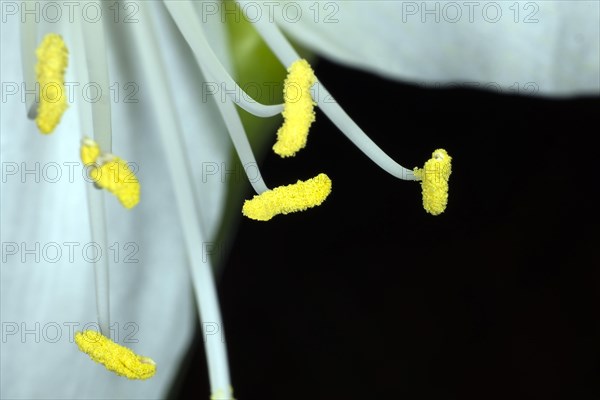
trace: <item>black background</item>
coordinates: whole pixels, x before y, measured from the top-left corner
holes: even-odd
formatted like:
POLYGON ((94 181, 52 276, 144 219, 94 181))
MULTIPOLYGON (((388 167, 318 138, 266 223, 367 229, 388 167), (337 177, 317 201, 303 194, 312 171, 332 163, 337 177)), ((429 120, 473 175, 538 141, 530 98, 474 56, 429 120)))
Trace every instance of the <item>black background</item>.
MULTIPOLYGON (((262 174, 271 187, 327 173, 333 181, 333 192, 322 206, 303 213, 279 216, 266 224, 243 219, 231 251, 219 287, 235 395, 239 399, 509 399, 600 399, 600 334, 598 257, 599 149, 594 145, 597 135, 599 98, 565 99, 536 98, 466 89, 430 89, 398 83, 322 61, 314 66, 318 76, 352 117, 383 150, 406 167, 422 166, 436 148, 445 148, 454 159, 447 212, 435 218, 422 209, 419 183, 401 181, 386 174, 354 147, 319 110, 305 149, 292 159, 281 159, 270 151, 262 166, 262 174)), ((198 332, 184 386, 178 390, 180 398, 208 398, 209 389, 201 336, 198 332)))

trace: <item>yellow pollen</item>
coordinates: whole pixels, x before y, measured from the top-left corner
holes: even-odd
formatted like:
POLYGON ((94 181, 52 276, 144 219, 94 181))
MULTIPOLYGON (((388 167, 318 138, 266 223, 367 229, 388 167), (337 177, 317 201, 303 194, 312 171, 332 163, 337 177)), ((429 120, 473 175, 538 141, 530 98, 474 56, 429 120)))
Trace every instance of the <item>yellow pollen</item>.
POLYGON ((59 123, 62 116, 67 107, 67 98, 64 83, 64 78, 65 70, 68 64, 68 50, 60 35, 51 33, 46 35, 36 51, 38 62, 36 66, 36 74, 40 92, 40 102, 37 110, 36 123, 40 131, 45 134, 51 133, 59 123))
POLYGON ((82 141, 80 152, 81 159, 84 165, 87 166, 95 163, 100 154, 100 149, 98 144, 94 141, 88 138, 84 138, 82 141))
POLYGON ((76 332, 75 337, 75 341, 81 351, 89 355, 90 358, 96 362, 103 364, 107 369, 119 375, 132 379, 139 379, 144 380, 152 377, 156 371, 156 364, 151 358, 138 355, 128 348, 120 345, 107 338, 98 332, 92 330, 88 330, 83 332, 76 332))
POLYGON ((292 64, 288 69, 288 75, 284 83, 284 99, 285 101, 283 114, 284 122, 277 133, 277 141, 273 147, 274 152, 282 157, 288 157, 293 156, 300 150, 306 146, 308 132, 311 125, 315 120, 314 106, 316 105, 311 96, 310 89, 312 85, 316 82, 316 78, 312 69, 308 62, 304 59, 300 59, 292 64))
POLYGON ((86 166, 90 167, 89 172, 90 177, 99 187, 107 190, 117 197, 120 202, 125 208, 130 209, 134 207, 139 203, 140 197, 140 184, 134 173, 129 167, 126 161, 118 157, 111 154, 104 153, 100 155, 100 150, 98 144, 90 138, 83 138, 80 152, 82 161, 86 166))
POLYGON ((423 201, 423 206, 426 211, 434 216, 443 213, 447 205, 449 187, 448 182, 451 171, 451 161, 452 159, 444 149, 437 149, 432 154, 432 158, 427 161, 422 169, 414 168, 414 175, 421 181, 423 201))
POLYGON ((302 211, 322 204, 330 193, 332 184, 330 178, 326 175, 322 173, 304 182, 299 180, 296 184, 292 184, 275 188, 267 191, 259 195, 255 195, 253 199, 244 201, 242 212, 248 218, 260 221, 267 221, 276 215, 302 211))

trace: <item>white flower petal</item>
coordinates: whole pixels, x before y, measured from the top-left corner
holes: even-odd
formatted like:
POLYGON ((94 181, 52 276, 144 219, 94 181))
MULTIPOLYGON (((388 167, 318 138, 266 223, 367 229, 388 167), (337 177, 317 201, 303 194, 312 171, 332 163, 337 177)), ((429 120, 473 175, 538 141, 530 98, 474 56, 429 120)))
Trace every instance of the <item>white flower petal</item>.
MULTIPOLYGON (((91 242, 85 188, 79 157, 80 131, 76 104, 71 104, 55 132, 48 136, 39 134, 34 122, 27 119, 20 95, 10 96, 1 105, 1 151, 3 172, 12 167, 19 169, 16 175, 3 175, 1 219, 3 254, 1 284, 2 327, 0 397, 18 399, 54 398, 69 399, 141 399, 165 397, 189 345, 196 317, 184 245, 167 166, 151 111, 151 100, 145 94, 150 83, 143 79, 143 65, 137 65, 133 55, 126 47, 130 41, 124 34, 126 27, 110 25, 116 30, 106 37, 110 47, 110 75, 117 101, 112 101, 113 123, 113 152, 140 167, 137 174, 142 184, 142 200, 134 210, 124 210, 113 196, 106 194, 109 243, 115 247, 103 250, 103 257, 110 257, 111 306, 112 334, 137 352, 153 358, 158 366, 156 377, 144 382, 134 382, 112 374, 80 352, 72 341, 72 329, 81 330, 86 323, 96 323, 96 315, 93 265, 81 249, 91 242), (37 243, 39 263, 32 253, 22 260, 24 245, 34 249, 37 243), (18 246, 18 253, 10 256, 4 251, 11 242, 18 246), (34 174, 23 175, 23 168, 39 169, 38 182, 34 174), (123 103, 128 94, 139 103, 123 103), (132 81, 139 89, 133 96, 132 86, 124 87, 132 81), (54 263, 56 247, 63 252, 54 263), (61 171, 60 179, 55 182, 55 170, 61 171), (72 178, 67 163, 74 163, 72 178), (74 246, 72 263, 68 246, 74 246), (14 328, 19 330, 13 335, 6 334, 14 328)), ((169 78, 173 84, 196 181, 199 207, 211 238, 219 225, 226 188, 219 176, 203 177, 203 163, 224 163, 229 161, 230 146, 224 126, 212 104, 200 100, 201 77, 185 45, 173 44, 180 36, 173 26, 163 22, 161 30, 165 58, 173 71, 169 78)), ((19 42, 14 38, 19 30, 17 15, 2 24, 2 83, 22 83, 19 42)), ((69 68, 66 81, 77 82, 69 68)), ((69 32, 65 28, 64 37, 69 46, 69 32)))
MULTIPOLYGON (((466 84, 514 93, 553 95, 589 94, 598 95, 600 91, 600 75, 599 56, 600 50, 599 3, 595 1, 491 2, 458 2, 358 1, 301 2, 283 1, 288 5, 271 6, 272 14, 283 29, 301 44, 326 57, 342 63, 372 71, 391 78, 434 84, 466 84)), ((268 17, 266 9, 260 18, 268 17)))

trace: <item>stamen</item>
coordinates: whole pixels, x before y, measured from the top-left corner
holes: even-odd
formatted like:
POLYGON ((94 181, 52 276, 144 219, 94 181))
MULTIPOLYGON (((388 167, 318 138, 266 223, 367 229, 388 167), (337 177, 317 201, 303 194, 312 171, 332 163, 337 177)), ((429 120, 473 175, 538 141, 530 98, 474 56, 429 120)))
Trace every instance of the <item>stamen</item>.
MULTIPOLYGON (((178 28, 193 52, 197 62, 201 66, 207 71, 209 76, 217 79, 218 83, 222 83, 227 90, 227 96, 239 106, 248 112, 259 117, 270 117, 281 113, 283 109, 283 104, 271 105, 265 105, 253 100, 248 100, 252 97, 239 87, 223 66, 207 41, 198 16, 191 2, 187 1, 179 1, 175 3, 168 1, 164 1, 164 4, 171 15, 178 28)), ((223 89, 222 85, 219 90, 223 89)))
POLYGON ((205 243, 213 237, 205 234, 206 224, 199 224, 203 217, 197 210, 193 180, 181 128, 174 105, 172 89, 167 83, 167 70, 162 59, 155 35, 156 30, 148 12, 149 2, 140 2, 140 19, 146 22, 144 24, 130 24, 131 31, 134 35, 136 47, 141 64, 153 66, 146 70, 148 81, 155 83, 149 89, 149 95, 153 100, 154 113, 171 178, 187 255, 189 260, 188 265, 198 307, 200 321, 213 324, 220 329, 219 335, 208 335, 204 340, 211 392, 217 394, 230 387, 230 381, 226 343, 210 258, 204 257, 197 244, 205 243))
POLYGON ((68 50, 61 36, 57 34, 47 34, 38 48, 36 54, 38 58, 38 62, 36 66, 36 75, 40 90, 40 103, 37 109, 36 123, 40 131, 45 134, 51 133, 59 123, 62 116, 67 107, 67 101, 64 83, 64 78, 65 70, 68 64, 68 50))
MULTIPOLYGON (((93 138, 104 152, 110 153, 112 150, 112 125, 111 120, 110 81, 108 69, 108 63, 106 39, 105 34, 105 24, 101 23, 85 22, 80 25, 85 48, 86 70, 89 81, 94 83, 100 89, 95 101, 91 103, 93 131, 93 138)), ((96 0, 89 0, 97 5, 97 9, 102 7, 101 2, 96 0)), ((76 22, 80 18, 75 18, 76 22)))
MULTIPOLYGON (((215 102, 221 114, 241 163, 244 167, 255 166, 258 173, 256 177, 248 178, 255 192, 260 194, 268 189, 262 177, 239 115, 234 105, 234 97, 227 96, 224 102, 217 100, 215 102)), ((181 32, 185 36, 183 29, 185 25, 183 22, 177 23, 177 16, 180 12, 180 6, 187 3, 179 3, 171 9, 171 5, 165 1, 165 6, 169 9, 181 32)), ((216 78, 206 64, 198 61, 199 66, 206 79, 216 79, 216 78)), ((206 47, 204 50, 208 49, 212 50, 207 42, 205 42, 204 33, 202 26, 193 24, 196 32, 200 32, 200 35, 194 37, 202 37, 206 47)), ((190 21, 185 21, 186 25, 190 21)), ((243 169, 247 172, 247 168, 243 169)), ((206 57, 200 57, 205 59, 206 57)))
POLYGON ((267 191, 259 195, 255 195, 252 200, 246 200, 243 206, 242 213, 249 218, 260 221, 267 221, 276 215, 302 211, 320 205, 327 198, 331 191, 332 184, 330 178, 326 175, 322 173, 317 176, 304 182, 299 180, 296 184, 292 184, 275 188, 267 191))
MULTIPOLYGON (((397 163, 372 141, 366 134, 348 115, 333 98, 323 85, 319 81, 318 99, 315 99, 319 107, 341 131, 351 141, 368 157, 385 171, 399 179, 408 180, 415 180, 413 172, 397 163)), ((267 44, 283 65, 289 65, 301 58, 279 29, 275 23, 266 18, 251 18, 247 18, 252 23, 267 44)), ((236 0, 242 10, 254 9, 250 5, 257 5, 244 0, 236 0)), ((262 9, 263 15, 269 10, 262 9)))
POLYGON ((90 175, 100 187, 106 189, 117 197, 121 203, 125 208, 130 209, 138 204, 140 197, 140 185, 135 174, 129 168, 127 162, 115 156, 111 160, 107 161, 98 168, 91 170, 90 175))
POLYGON ((444 149, 437 149, 432 154, 432 158, 426 162, 422 169, 418 168, 414 168, 414 175, 421 181, 423 201, 423 206, 426 211, 434 216, 443 213, 447 205, 449 187, 448 182, 451 171, 451 161, 452 159, 444 149))
MULTIPOLYGON (((103 69, 101 64, 97 64, 96 71, 92 72, 93 78, 89 78, 90 66, 107 60, 101 55, 105 51, 103 42, 99 43, 95 40, 103 35, 102 24, 87 24, 94 26, 89 28, 97 31, 83 35, 82 16, 75 18, 69 26, 70 38, 72 49, 72 59, 76 75, 79 82, 95 82, 99 84, 105 84, 99 71, 106 70, 106 64, 103 69), (87 39, 94 38, 94 43, 87 39)), ((102 105, 97 102, 91 103, 85 99, 82 90, 77 90, 75 94, 75 101, 78 105, 77 109, 79 116, 79 132, 94 132, 96 126, 103 130, 96 131, 98 153, 101 146, 109 152, 111 141, 110 118, 110 104, 102 105), (99 121, 106 121, 102 124, 98 124, 99 121), (97 110, 92 112, 92 107, 97 110)), ((109 257, 101 257, 93 262, 97 317, 101 333, 110 336, 110 294, 109 257)), ((86 185, 86 195, 88 203, 88 212, 91 238, 92 242, 96 243, 103 249, 108 248, 108 242, 106 222, 105 197, 103 192, 94 185, 86 185)), ((87 143, 84 138, 84 143, 96 144, 93 140, 87 143)), ((108 89, 108 85, 100 87, 108 89)), ((92 154, 90 158, 97 157, 92 154)))
POLYGON ((81 159, 84 165, 88 166, 92 164, 95 164, 97 159, 100 155, 100 148, 97 143, 89 138, 83 137, 80 152, 81 159))
POLYGON ((315 116, 314 107, 316 104, 311 97, 310 88, 316 81, 314 72, 309 64, 306 60, 302 59, 294 62, 288 69, 288 76, 284 83, 284 96, 285 104, 283 113, 284 123, 277 133, 277 141, 273 148, 274 152, 282 157, 288 157, 293 156, 300 150, 306 146, 308 132, 311 125, 315 120, 315 116))
MULTIPOLYGON (((25 20, 21 25, 21 33, 20 37, 21 41, 21 56, 23 77, 25 86, 29 91, 36 86, 35 65, 36 64, 35 57, 37 26, 33 18, 26 18, 25 20)), ((32 99, 32 96, 26 96, 25 100, 26 112, 28 118, 34 120, 37 114, 37 104, 39 101, 39 94, 36 90, 36 94, 32 99)))
POLYGON ((107 338, 98 332, 92 330, 88 330, 83 332, 76 332, 75 337, 75 341, 81 351, 89 355, 91 359, 103 365, 109 370, 119 375, 132 379, 139 379, 144 380, 152 377, 156 371, 156 364, 151 358, 138 355, 128 348, 120 345, 107 338))
POLYGON ((88 138, 84 138, 80 150, 82 161, 86 166, 92 165, 89 172, 91 178, 100 188, 104 188, 116 196, 121 203, 125 208, 130 209, 137 205, 140 199, 140 185, 138 180, 134 173, 129 167, 126 161, 109 153, 100 154, 100 149, 97 143, 88 138))
POLYGON ((269 189, 263 179, 244 128, 238 113, 230 98, 223 103, 217 100, 216 104, 222 116, 237 154, 241 163, 244 167, 244 171, 248 174, 248 167, 255 166, 257 171, 257 176, 252 178, 248 176, 249 181, 256 193, 260 194, 269 189))

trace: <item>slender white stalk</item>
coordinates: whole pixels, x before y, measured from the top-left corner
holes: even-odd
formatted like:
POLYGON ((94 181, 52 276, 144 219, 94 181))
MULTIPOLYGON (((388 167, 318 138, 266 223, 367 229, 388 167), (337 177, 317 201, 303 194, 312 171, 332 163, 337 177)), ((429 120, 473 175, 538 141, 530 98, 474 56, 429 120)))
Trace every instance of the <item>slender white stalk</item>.
MULTIPOLYGON (((30 91, 37 87, 37 82, 35 72, 35 66, 37 62, 35 56, 36 46, 37 26, 33 17, 31 16, 27 16, 26 21, 21 24, 21 36, 20 34, 23 78, 26 90, 30 91)), ((27 115, 29 119, 35 119, 37 112, 37 107, 39 92, 36 88, 36 96, 26 96, 25 106, 27 115)))
MULTIPOLYGON (((112 153, 112 138, 111 115, 109 88, 108 61, 106 54, 105 32, 102 18, 100 22, 83 22, 83 34, 86 51, 87 68, 89 74, 90 84, 99 87, 101 91, 98 97, 98 101, 95 100, 92 104, 92 117, 94 132, 94 139, 98 144, 104 153, 112 153)), ((96 3, 95 9, 102 9, 102 4, 98 1, 90 1, 87 3, 96 3)))
POLYGON ((210 260, 203 256, 201 249, 206 240, 200 225, 200 216, 196 208, 193 182, 179 122, 176 117, 172 92, 167 83, 166 73, 154 33, 153 23, 148 9, 152 2, 140 2, 140 23, 131 25, 140 61, 145 67, 148 82, 153 82, 149 88, 157 120, 158 127, 171 176, 188 258, 191 277, 203 327, 208 331, 214 331, 215 335, 205 332, 205 346, 212 395, 225 395, 225 399, 232 399, 227 354, 223 332, 223 327, 210 260))
MULTIPOLYGON (((110 337, 110 301, 109 262, 109 257, 101 257, 98 261, 94 263, 96 299, 98 321, 103 335, 110 337)), ((86 186, 86 193, 88 201, 89 218, 92 242, 97 243, 101 249, 106 250, 108 241, 107 237, 106 218, 104 199, 104 192, 95 188, 90 181, 86 186)), ((86 60, 87 53, 100 51, 98 49, 90 46, 89 40, 84 41, 81 21, 81 17, 77 15, 70 27, 72 34, 70 35, 72 51, 70 53, 75 70, 75 75, 80 83, 87 82, 91 78, 88 74, 88 64, 86 60)), ((92 109, 94 105, 84 99, 81 91, 76 91, 76 102, 79 113, 81 136, 83 137, 92 132, 96 138, 106 136, 106 131, 98 131, 93 128, 97 125, 93 119, 108 119, 110 124, 110 108, 107 115, 101 110, 96 110, 95 114, 92 109)), ((110 143, 110 137, 102 141, 110 143)))
MULTIPOLYGON (((283 104, 271 105, 264 105, 254 100, 244 91, 237 84, 225 69, 206 40, 198 15, 191 2, 187 0, 173 2, 171 1, 163 1, 166 7, 192 51, 197 61, 210 76, 216 78, 217 82, 213 82, 217 87, 212 86, 210 91, 217 90, 213 93, 219 93, 223 90, 227 96, 239 106, 253 115, 260 117, 270 117, 279 114, 283 111, 283 104)), ((223 97, 216 102, 222 101, 223 97)), ((207 83, 207 89, 210 89, 207 83)))
MULTIPOLYGON (((110 337, 110 293, 109 272, 108 257, 102 256, 98 261, 94 263, 95 279, 96 302, 98 321, 102 334, 107 337, 110 337)), ((106 220, 103 191, 97 189, 91 184, 87 184, 86 189, 92 242, 97 243, 104 252, 108 249, 107 242, 106 220)))
MULTIPOLYGON (((321 82, 317 82, 315 91, 319 97, 315 100, 319 107, 342 132, 351 141, 368 157, 381 168, 390 174, 400 179, 407 180, 416 180, 412 170, 405 168, 396 162, 369 138, 366 134, 348 115, 334 99, 321 82)), ((301 58, 284 36, 274 22, 269 22, 266 17, 249 19, 270 48, 284 66, 289 67, 292 63, 301 58)), ((236 0, 242 10, 248 9, 246 0, 236 0)), ((269 14, 263 9, 263 16, 269 14)), ((254 7, 257 4, 253 2, 254 7)))
MULTIPOLYGON (((242 123, 238 113, 234 105, 228 97, 225 102, 216 101, 217 106, 223 118, 241 163, 250 183, 257 194, 267 191, 268 189, 263 179, 250 145, 242 123), (248 171, 253 171, 255 167, 258 176, 252 176, 248 175, 248 171)), ((207 76, 207 72, 201 67, 203 75, 207 76)))
MULTIPOLYGON (((84 44, 87 51, 85 53, 89 83, 96 85, 101 91, 98 96, 91 104, 91 109, 94 140, 98 143, 103 152, 112 153, 112 136, 111 113, 109 89, 108 61, 107 57, 104 26, 102 22, 83 22, 82 27, 84 44)), ((110 290, 108 257, 102 257, 95 265, 96 294, 100 326, 106 336, 109 336, 110 317, 110 305, 109 296, 110 290)), ((93 240, 99 244, 101 249, 107 249, 106 220, 104 202, 104 192, 93 188, 88 184, 88 199, 93 240)), ((101 1, 91 1, 87 3, 95 3, 97 9, 102 9, 101 1)), ((85 100, 90 105, 90 99, 85 100)))
MULTIPOLYGON (((268 189, 262 177, 239 115, 233 104, 233 98, 228 96, 223 99, 215 99, 216 104, 220 112, 227 127, 230 137, 246 173, 253 170, 251 167, 255 167, 257 172, 257 176, 247 176, 256 193, 260 194, 268 189)), ((181 20, 188 18, 186 13, 182 13, 180 8, 184 2, 177 2, 175 5, 164 3, 174 19, 179 18, 178 26, 181 30, 187 23, 181 20)), ((202 39, 202 46, 200 50, 194 49, 191 43, 194 52, 202 53, 202 50, 209 50, 214 55, 210 46, 206 40, 205 32, 196 17, 198 24, 194 28, 202 39)), ((207 68, 207 64, 199 62, 199 66, 202 73, 206 78, 216 80, 220 78, 213 75, 215 68, 211 69, 207 68)), ((206 59, 207 57, 196 57, 206 59)), ((185 35, 182 30, 182 35, 185 35)))

